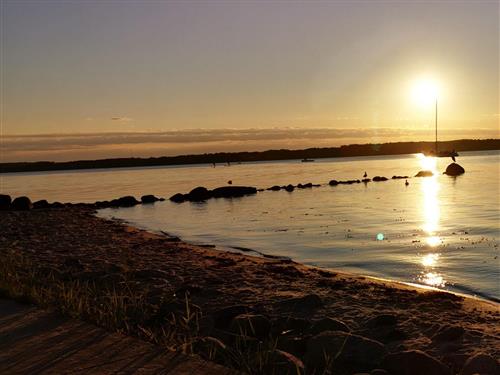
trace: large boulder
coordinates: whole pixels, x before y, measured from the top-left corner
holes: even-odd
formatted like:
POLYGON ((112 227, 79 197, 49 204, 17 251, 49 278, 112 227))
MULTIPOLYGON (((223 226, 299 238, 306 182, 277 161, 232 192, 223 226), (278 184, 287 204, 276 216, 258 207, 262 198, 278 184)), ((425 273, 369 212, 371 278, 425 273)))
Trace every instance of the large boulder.
POLYGON ((10 207, 14 210, 28 210, 32 208, 32 204, 30 199, 25 196, 21 196, 23 197, 18 197, 14 199, 10 207))
POLYGON ((463 167, 456 163, 451 163, 451 164, 447 166, 446 171, 443 173, 449 176, 457 176, 465 173, 465 171, 463 167))
POLYGON ((224 198, 241 197, 245 195, 249 195, 256 194, 258 190, 254 187, 238 186, 225 186, 223 187, 219 187, 211 191, 211 193, 214 198, 218 198, 222 197, 224 198))
POLYGON ((419 350, 410 350, 391 354, 390 354, 385 357, 382 364, 382 368, 386 369, 390 374, 407 375, 449 375, 450 371, 445 365, 435 358, 419 350))
POLYGON ((355 366, 356 370, 368 370, 372 369, 378 365, 386 354, 386 349, 383 344, 371 339, 341 331, 325 331, 311 338, 307 343, 307 348, 305 360, 308 365, 314 368, 321 368, 325 366, 329 360, 334 360, 335 363, 355 366))
POLYGON ((12 200, 10 196, 9 195, 1 194, 0 195, 0 210, 7 210, 10 208, 12 200))
POLYGON ((467 360, 464 365, 460 374, 461 375, 485 374, 489 374, 491 375, 500 373, 500 365, 496 359, 486 354, 478 353, 467 360))
POLYGON ((155 202, 160 200, 160 199, 153 195, 149 194, 150 195, 143 195, 141 198, 141 202, 144 204, 148 204, 155 203, 155 202))
POLYGON ((51 207, 47 200, 39 200, 33 203, 33 208, 36 209, 43 209, 51 207))
POLYGON ((203 201, 208 199, 212 197, 211 192, 207 189, 204 187, 196 187, 187 194, 186 198, 190 201, 195 201, 195 202, 199 201, 203 201))
POLYGON ((435 174, 431 171, 427 170, 421 170, 414 176, 417 177, 431 177, 435 174))

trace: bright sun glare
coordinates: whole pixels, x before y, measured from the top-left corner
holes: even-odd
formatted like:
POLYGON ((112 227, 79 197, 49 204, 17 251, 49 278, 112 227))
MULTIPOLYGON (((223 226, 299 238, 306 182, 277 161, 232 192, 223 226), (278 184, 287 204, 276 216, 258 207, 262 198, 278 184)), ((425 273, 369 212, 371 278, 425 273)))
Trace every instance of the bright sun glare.
POLYGON ((414 82, 412 88, 412 94, 413 98, 417 104, 427 107, 435 103, 439 95, 440 89, 438 82, 432 79, 420 79, 414 82))

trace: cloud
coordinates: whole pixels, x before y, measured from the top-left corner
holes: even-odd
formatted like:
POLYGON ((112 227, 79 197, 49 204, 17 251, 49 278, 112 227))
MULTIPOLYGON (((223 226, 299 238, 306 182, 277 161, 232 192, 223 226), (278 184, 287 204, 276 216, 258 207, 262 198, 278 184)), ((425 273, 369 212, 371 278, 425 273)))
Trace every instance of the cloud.
POLYGON ((111 117, 110 120, 115 121, 125 122, 129 122, 133 121, 133 119, 128 117, 111 117))
MULTIPOLYGON (((254 151, 275 148, 286 148, 295 149, 313 147, 330 147, 354 143, 375 143, 395 141, 409 141, 432 140, 434 133, 426 129, 377 128, 363 129, 299 128, 281 128, 265 129, 254 128, 250 129, 197 129, 156 132, 126 132, 66 134, 10 135, 3 135, 1 141, 2 161, 39 160, 68 160, 76 158, 90 159, 106 157, 137 156, 141 157, 224 151, 254 151)), ((443 129, 440 133, 441 140, 464 138, 498 138, 498 129, 443 129)))

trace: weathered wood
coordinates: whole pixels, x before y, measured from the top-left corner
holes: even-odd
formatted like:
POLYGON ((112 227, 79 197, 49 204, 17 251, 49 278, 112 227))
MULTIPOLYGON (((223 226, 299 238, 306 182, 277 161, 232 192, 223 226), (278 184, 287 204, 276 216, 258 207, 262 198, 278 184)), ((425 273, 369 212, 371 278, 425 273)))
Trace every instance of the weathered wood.
POLYGON ((236 372, 193 356, 188 356, 168 351, 141 340, 116 333, 111 333, 85 322, 62 317, 52 312, 43 310, 33 306, 20 304, 9 300, 0 299, 0 374, 7 374, 137 374, 145 375, 154 374, 181 375, 207 374, 232 375, 236 372))

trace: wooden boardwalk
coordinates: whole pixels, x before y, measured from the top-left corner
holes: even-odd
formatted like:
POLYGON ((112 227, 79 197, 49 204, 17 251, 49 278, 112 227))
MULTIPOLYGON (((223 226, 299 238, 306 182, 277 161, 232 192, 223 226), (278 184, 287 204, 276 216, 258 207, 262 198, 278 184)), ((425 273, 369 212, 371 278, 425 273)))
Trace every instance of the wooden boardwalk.
POLYGON ((166 351, 141 340, 115 333, 110 333, 98 327, 74 319, 64 318, 54 313, 28 305, 24 305, 8 300, 0 299, 0 374, 115 374, 153 374, 186 375, 204 374, 233 375, 237 373, 221 366, 206 362, 200 359, 166 351))

